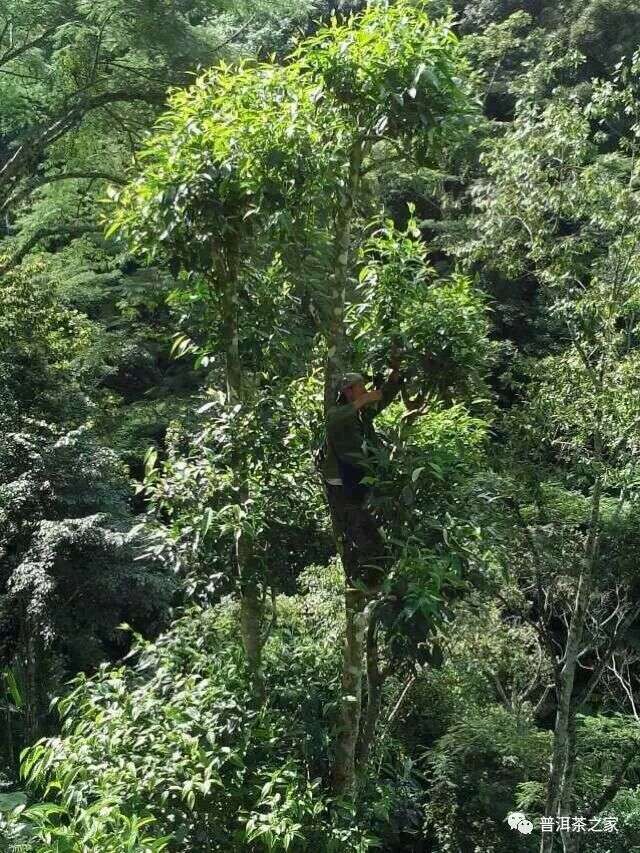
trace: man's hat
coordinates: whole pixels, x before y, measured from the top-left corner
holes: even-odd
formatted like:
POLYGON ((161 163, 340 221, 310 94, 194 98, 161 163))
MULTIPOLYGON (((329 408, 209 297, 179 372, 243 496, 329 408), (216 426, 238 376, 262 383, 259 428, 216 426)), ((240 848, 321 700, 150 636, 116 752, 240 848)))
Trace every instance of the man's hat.
POLYGON ((363 383, 366 381, 362 374, 354 372, 346 373, 341 376, 336 385, 336 393, 339 395, 347 388, 359 383, 363 383))

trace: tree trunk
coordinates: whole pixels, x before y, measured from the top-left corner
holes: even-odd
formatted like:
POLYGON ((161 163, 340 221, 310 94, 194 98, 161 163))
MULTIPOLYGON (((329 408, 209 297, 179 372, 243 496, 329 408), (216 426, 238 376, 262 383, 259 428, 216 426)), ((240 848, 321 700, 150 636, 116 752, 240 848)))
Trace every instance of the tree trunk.
MULTIPOLYGON (((567 748, 560 786, 561 790, 560 814, 564 816, 571 816, 572 812, 573 797, 577 752, 576 710, 572 710, 568 725, 568 731, 567 748)), ((577 841, 579 834, 571 831, 561 831, 561 837, 564 853, 577 853, 577 841)))
MULTIPOLYGON (((346 620, 343 662, 340 722, 336 738, 333 771, 333 787, 337 794, 355 795, 356 755, 362 709, 362 689, 364 642, 366 630, 365 599, 363 593, 349 588, 348 581, 345 588, 345 614, 346 620)), ((325 414, 334 403, 335 383, 344 366, 345 331, 344 326, 344 311, 349 269, 352 223, 355 206, 360 187, 364 146, 360 140, 355 140, 350 153, 349 172, 345 189, 335 220, 334 256, 329 305, 331 310, 327 332, 327 353, 324 392, 325 414)), ((341 557, 346 578, 357 576, 352 567, 343 565, 345 557, 341 544, 344 531, 339 520, 332 511, 332 521, 337 550, 341 557)))
POLYGON ((345 343, 344 312, 349 270, 352 226, 355 205, 360 188, 364 147, 362 141, 356 140, 351 148, 347 185, 335 218, 334 252, 333 269, 329 295, 330 315, 327 333, 328 348, 325 369, 325 386, 324 391, 325 411, 335 402, 334 397, 335 382, 344 368, 343 360, 345 343))
POLYGON ((244 577, 240 574, 241 591, 240 606, 241 631, 242 639, 256 697, 262 702, 265 698, 265 683, 262 665, 262 638, 263 606, 257 582, 252 578, 247 578, 246 573, 244 577))
MULTIPOLYGON (((557 688, 558 700, 554 730, 550 775, 547 787, 545 815, 549 817, 561 816, 564 810, 571 809, 573 769, 575 762, 575 731, 572 738, 573 717, 576 711, 572 705, 576 666, 582 640, 591 591, 598 547, 598 533, 600 508, 601 483, 599 477, 595 482, 591 508, 590 531, 586 546, 585 566, 580 576, 564 654, 564 664, 560 673, 557 688)), ((553 833, 542 833, 540 853, 550 853, 553 848, 553 833)))
POLYGON ((38 738, 38 719, 39 713, 37 683, 37 664, 33 622, 27 613, 26 605, 22 603, 20 607, 22 617, 20 621, 18 652, 17 658, 22 658, 21 662, 23 669, 23 719, 24 723, 23 736, 23 744, 31 744, 38 738))
MULTIPOLYGON (((563 800, 564 782, 567 777, 567 764, 570 758, 570 733, 573 690, 577 660, 591 587, 591 579, 584 571, 580 577, 575 607, 570 626, 565 653, 565 662, 560 674, 559 694, 554 729, 552 755, 547 792, 545 815, 551 817, 561 816, 560 806, 563 800)), ((553 849, 553 833, 542 833, 540 853, 547 853, 553 849)))
POLYGON ((356 750, 359 736, 362 704, 362 683, 364 646, 367 627, 364 595, 361 591, 347 588, 345 592, 345 607, 346 623, 343 664, 340 722, 336 740, 333 773, 333 786, 336 793, 351 796, 355 796, 356 770, 356 750))
POLYGON ((16 771, 15 756, 13 728, 12 712, 11 708, 12 704, 12 700, 6 682, 3 686, 3 690, 5 705, 5 728, 7 765, 12 773, 16 771))
MULTIPOLYGON (((243 529, 243 515, 246 510, 249 494, 246 472, 245 451, 236 447, 233 464, 237 477, 238 502, 241 510, 235 543, 235 553, 240 593, 240 632, 255 694, 260 701, 264 700, 265 686, 262 665, 262 638, 263 606, 255 571, 250 565, 251 543, 243 529)), ((237 245, 231 245, 223 252, 214 252, 215 267, 219 284, 222 288, 223 335, 225 346, 226 397, 229 408, 242 404, 244 400, 242 365, 239 352, 238 315, 237 245)))
MULTIPOLYGON (((582 634, 583 622, 580 618, 580 614, 586 607, 590 589, 590 583, 583 573, 580 578, 575 610, 572 617, 565 655, 565 662, 560 674, 559 694, 554 728, 552 754, 545 812, 547 816, 559 816, 563 792, 563 780, 565 776, 570 742, 570 732, 571 704, 579 644, 582 634)), ((545 852, 552 849, 552 838, 547 837, 552 833, 543 834, 541 851, 545 852)))
POLYGON ((569 814, 572 805, 577 753, 577 735, 576 714, 573 708, 569 718, 568 725, 567 752, 561 780, 561 788, 562 792, 561 797, 560 807, 563 813, 569 814))
POLYGON ((358 746, 357 759, 357 769, 364 769, 368 763, 371 747, 374 741, 376 729, 380 713, 382 695, 383 677, 379 668, 379 656, 377 629, 377 621, 375 614, 368 620, 366 641, 367 702, 363 728, 358 746))

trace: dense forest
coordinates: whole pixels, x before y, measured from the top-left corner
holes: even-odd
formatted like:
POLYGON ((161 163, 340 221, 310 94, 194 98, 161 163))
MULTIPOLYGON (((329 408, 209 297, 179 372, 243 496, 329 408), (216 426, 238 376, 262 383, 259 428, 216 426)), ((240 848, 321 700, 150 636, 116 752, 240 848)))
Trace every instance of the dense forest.
POLYGON ((0 851, 7 853, 209 852, 640 853, 640 3, 633 0, 353 0, 0 0, 0 851), (367 428, 354 496, 348 495, 347 465, 330 432, 346 411, 367 428), (325 474, 332 453, 340 477, 325 474))

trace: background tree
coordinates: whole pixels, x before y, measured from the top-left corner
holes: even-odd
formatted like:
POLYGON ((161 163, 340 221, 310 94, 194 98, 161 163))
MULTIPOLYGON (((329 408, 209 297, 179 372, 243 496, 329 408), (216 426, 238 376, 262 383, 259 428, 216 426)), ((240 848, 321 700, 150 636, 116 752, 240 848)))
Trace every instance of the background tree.
MULTIPOLYGON (((476 190, 478 250, 490 246, 491 257, 512 275, 526 271, 537 278, 544 295, 554 335, 553 350, 541 359, 521 365, 528 379, 526 397, 509 422, 508 431, 519 459, 528 459, 530 496, 524 498, 508 488, 526 538, 520 549, 531 561, 531 613, 553 665, 556 704, 553 749, 545 808, 547 815, 572 815, 577 754, 577 714, 584 710, 627 632, 639 616, 632 579, 625 571, 625 554, 634 536, 623 521, 635 517, 636 430, 637 426, 635 364, 636 245, 635 130, 612 139, 610 152, 599 153, 589 122, 624 109, 634 101, 636 62, 616 79, 620 88, 596 86, 587 111, 559 96, 543 110, 522 102, 512 131, 501 140, 499 151, 487 153, 488 180, 476 190), (575 517, 566 512, 572 501, 575 517), (591 675, 580 679, 581 668, 591 675)), ((563 849, 579 850, 581 840, 576 833, 564 832, 563 849)), ((552 850, 553 835, 542 836, 541 850, 552 850)))
POLYGON ((0 326, 5 347, 0 355, 3 392, 0 419, 0 518, 3 526, 0 536, 0 612, 3 672, 14 686, 21 718, 14 723, 10 716, 2 751, 11 771, 15 772, 20 749, 48 728, 50 698, 74 672, 94 669, 103 659, 121 656, 126 650, 126 639, 117 633, 117 626, 125 619, 151 635, 165 623, 176 587, 169 573, 157 563, 136 561, 136 542, 129 534, 132 523, 126 474, 115 453, 97 444, 85 422, 91 408, 80 383, 90 334, 81 316, 59 308, 37 282, 37 267, 29 275, 15 275, 6 281, 0 299, 0 326))

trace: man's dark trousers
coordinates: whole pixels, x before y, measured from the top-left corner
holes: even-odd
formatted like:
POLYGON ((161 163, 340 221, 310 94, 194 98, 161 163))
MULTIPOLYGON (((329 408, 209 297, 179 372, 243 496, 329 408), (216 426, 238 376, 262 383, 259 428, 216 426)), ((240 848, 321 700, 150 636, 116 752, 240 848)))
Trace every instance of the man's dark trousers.
POLYGON ((370 587, 380 585, 386 573, 385 568, 388 561, 387 549, 376 520, 367 505, 367 493, 352 494, 342 486, 325 483, 327 497, 331 512, 336 538, 342 545, 342 556, 346 576, 351 584, 359 581, 370 587))

